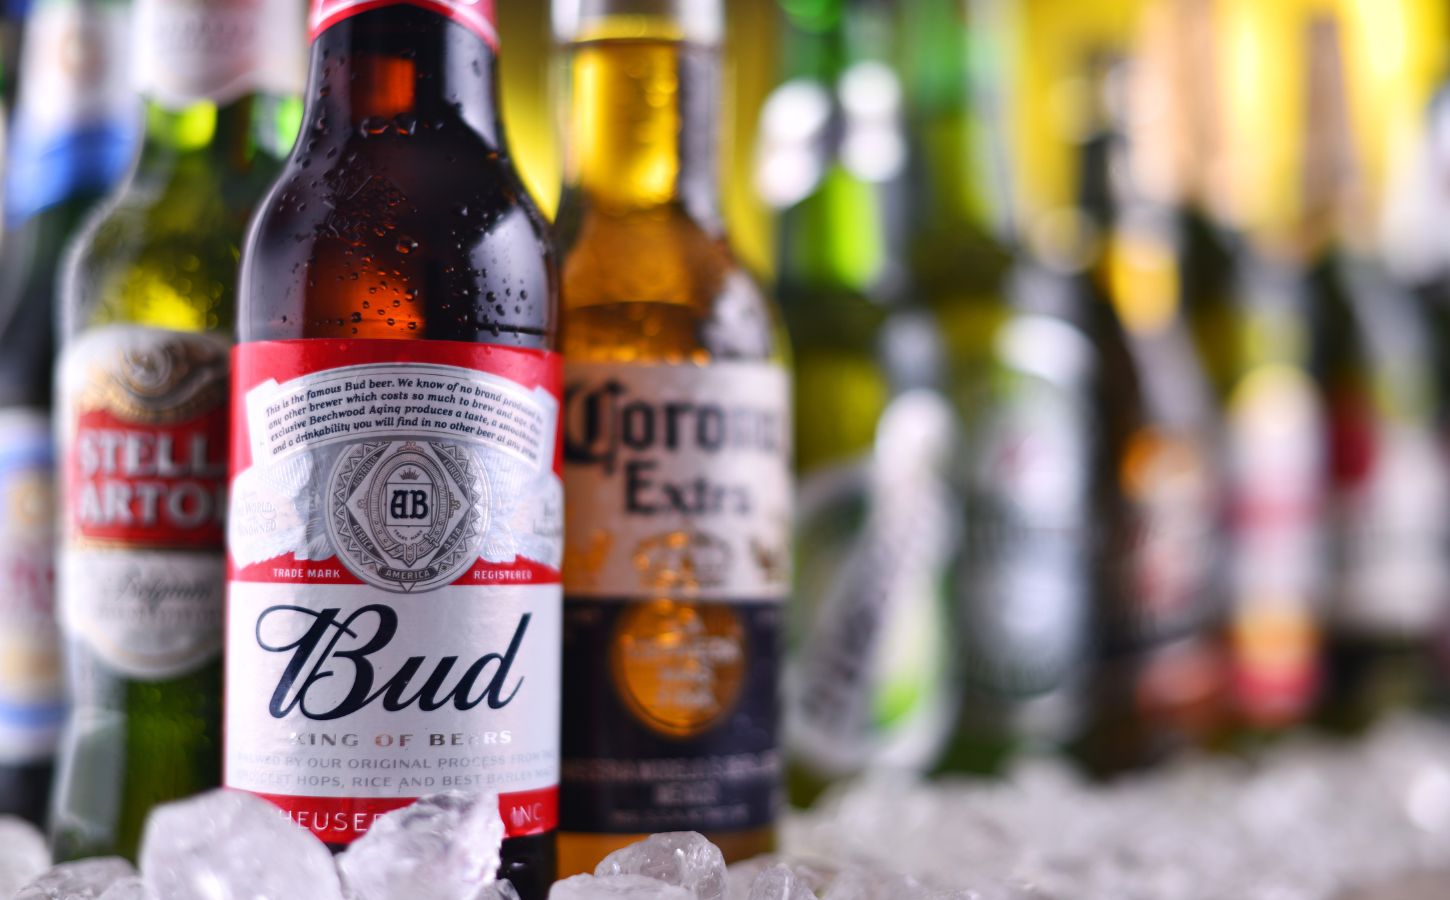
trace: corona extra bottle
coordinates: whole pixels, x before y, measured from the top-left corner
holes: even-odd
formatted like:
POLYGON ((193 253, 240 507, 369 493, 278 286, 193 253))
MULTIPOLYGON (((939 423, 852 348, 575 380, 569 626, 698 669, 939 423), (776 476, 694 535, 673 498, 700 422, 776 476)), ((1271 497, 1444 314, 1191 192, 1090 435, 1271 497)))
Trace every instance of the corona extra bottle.
POLYGON ((602 856, 651 832, 695 830, 710 836, 733 861, 769 849, 781 798, 777 728, 783 603, 789 585, 791 513, 789 382, 776 310, 736 262, 726 240, 717 208, 716 123, 723 4, 717 0, 560 0, 555 22, 568 47, 572 88, 566 195, 560 219, 566 357, 566 475, 571 507, 568 519, 561 874, 591 870, 602 856))

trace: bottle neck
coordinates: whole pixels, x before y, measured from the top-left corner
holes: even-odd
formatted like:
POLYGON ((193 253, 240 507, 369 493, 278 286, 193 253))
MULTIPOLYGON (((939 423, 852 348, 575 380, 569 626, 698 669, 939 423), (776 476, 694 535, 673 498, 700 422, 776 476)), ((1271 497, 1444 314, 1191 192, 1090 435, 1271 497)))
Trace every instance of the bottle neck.
POLYGON ((286 156, 296 135, 301 106, 296 99, 262 94, 252 94, 223 105, 204 101, 177 108, 151 100, 145 103, 145 130, 137 169, 140 175, 170 173, 182 160, 196 160, 208 165, 234 170, 245 170, 258 155, 279 159, 286 156))
POLYGON ((718 61, 716 48, 665 37, 591 39, 573 44, 570 50, 570 138, 565 177, 571 193, 591 208, 618 215, 679 205, 700 222, 712 223, 718 220, 716 176, 718 61))
POLYGON ((460 125, 474 131, 492 150, 503 152, 503 134, 497 97, 497 55, 480 34, 435 12, 401 3, 363 12, 333 24, 315 38, 312 50, 308 94, 310 99, 305 131, 320 134, 340 125, 368 135, 409 135, 419 131, 460 125))

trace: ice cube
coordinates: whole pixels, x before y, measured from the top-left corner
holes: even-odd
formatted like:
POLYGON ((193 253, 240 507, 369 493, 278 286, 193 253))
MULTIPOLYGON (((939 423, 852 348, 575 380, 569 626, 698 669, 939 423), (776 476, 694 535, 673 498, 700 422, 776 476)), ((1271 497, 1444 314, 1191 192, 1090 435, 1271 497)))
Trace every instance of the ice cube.
POLYGON ((145 884, 157 897, 174 900, 342 900, 341 886, 330 852, 315 836, 286 819, 275 806, 248 793, 217 791, 155 809, 147 822, 141 853, 141 867, 145 884))
POLYGON ((11 817, 0 817, 0 898, 10 898, 21 885, 33 880, 50 866, 50 856, 44 838, 36 828, 24 820, 11 817))
POLYGON ((94 900, 99 897, 114 883, 135 876, 136 870, 130 863, 120 858, 106 857, 66 863, 55 867, 27 884, 14 894, 13 900, 94 900))
POLYGON ((732 864, 727 868, 729 885, 727 892, 727 900, 748 900, 753 883, 762 872, 776 865, 784 865, 814 893, 819 894, 832 880, 836 870, 774 854, 767 854, 732 864))
POLYGON ((520 900, 520 896, 509 880, 500 880, 486 886, 472 900, 520 900))
POLYGON ((624 874, 607 876, 578 875, 556 883, 550 891, 549 900, 695 900, 694 895, 687 889, 640 875, 624 874))
POLYGON ((337 862, 349 895, 357 900, 411 900, 425 896, 437 900, 473 900, 483 887, 493 882, 500 865, 500 845, 505 833, 496 794, 467 794, 456 791, 425 797, 414 804, 381 817, 337 862))
POLYGON ((749 900, 816 900, 816 896, 805 879, 799 876, 787 865, 777 864, 766 869, 757 876, 751 887, 749 900))
POLYGON ((595 876, 606 876, 630 874, 642 875, 692 890, 697 900, 724 900, 727 886, 726 865, 721 851, 700 834, 693 831, 657 834, 610 854, 596 867, 595 876))
POLYGON ((156 896, 147 889, 141 878, 137 877, 123 879, 114 883, 100 896, 99 900, 157 900, 156 896))
POLYGON ((880 872, 875 872, 853 867, 842 871, 835 877, 822 895, 823 900, 898 900, 909 897, 914 899, 928 895, 918 882, 906 876, 880 872))

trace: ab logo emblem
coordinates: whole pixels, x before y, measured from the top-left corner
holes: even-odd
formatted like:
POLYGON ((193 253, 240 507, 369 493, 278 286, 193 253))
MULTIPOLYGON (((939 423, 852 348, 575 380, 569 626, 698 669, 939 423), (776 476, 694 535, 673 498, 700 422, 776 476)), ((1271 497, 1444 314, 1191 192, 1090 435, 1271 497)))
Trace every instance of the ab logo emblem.
POLYGON ((342 563, 365 582, 397 593, 435 589, 454 581, 478 559, 478 544, 487 528, 487 485, 480 462, 469 448, 455 443, 399 440, 357 443, 341 453, 329 482, 329 528, 342 563))

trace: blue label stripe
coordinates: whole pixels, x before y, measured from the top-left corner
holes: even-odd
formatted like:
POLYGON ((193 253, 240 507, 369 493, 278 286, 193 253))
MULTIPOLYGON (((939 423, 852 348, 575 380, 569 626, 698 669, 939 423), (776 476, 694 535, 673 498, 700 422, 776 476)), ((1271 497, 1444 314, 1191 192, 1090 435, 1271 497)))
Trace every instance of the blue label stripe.
POLYGON ((26 728, 47 728, 61 724, 64 720, 66 708, 62 703, 50 703, 27 705, 10 703, 0 700, 0 722, 26 728))
POLYGON ((25 132, 23 121, 16 126, 6 179, 5 214, 7 225, 12 228, 42 211, 84 191, 106 191, 126 173, 134 153, 136 130, 134 123, 102 123, 82 128, 68 134, 32 138, 25 132))

